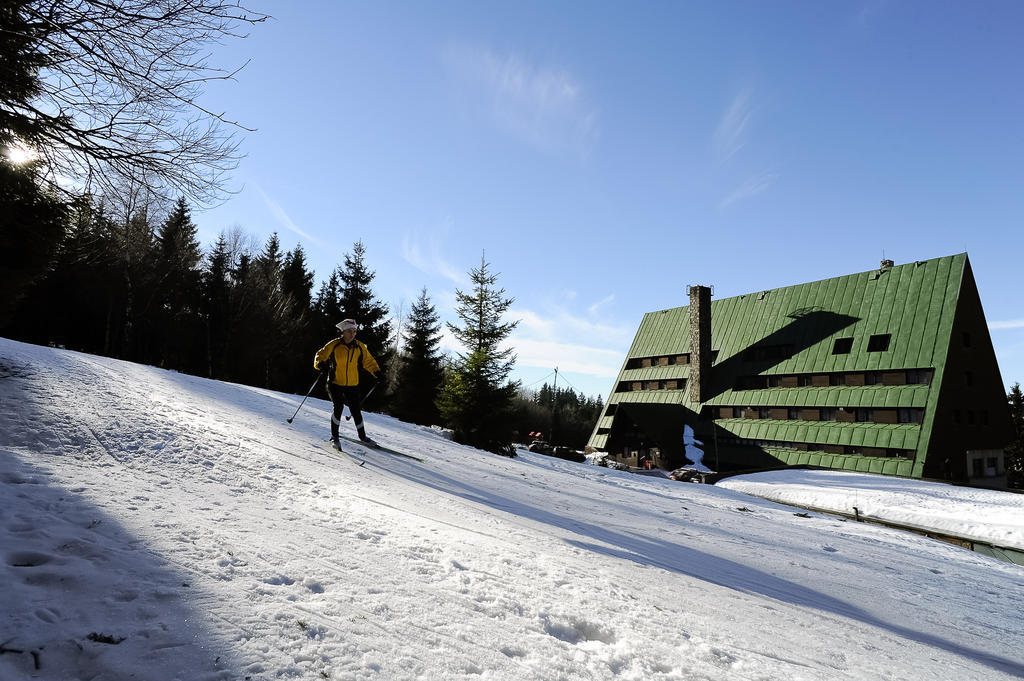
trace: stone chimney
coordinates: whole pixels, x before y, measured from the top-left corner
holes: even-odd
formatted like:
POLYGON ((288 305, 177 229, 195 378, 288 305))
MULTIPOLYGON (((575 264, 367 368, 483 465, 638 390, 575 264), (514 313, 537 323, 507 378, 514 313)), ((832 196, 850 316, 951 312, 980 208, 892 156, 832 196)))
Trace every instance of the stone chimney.
POLYGON ((709 390, 712 358, 711 341, 711 287, 695 285, 687 288, 690 300, 689 311, 690 343, 690 375, 689 382, 690 400, 697 403, 703 403, 709 396, 709 390))
POLYGON ((881 259, 880 272, 886 272, 894 267, 894 261, 889 259, 881 259))

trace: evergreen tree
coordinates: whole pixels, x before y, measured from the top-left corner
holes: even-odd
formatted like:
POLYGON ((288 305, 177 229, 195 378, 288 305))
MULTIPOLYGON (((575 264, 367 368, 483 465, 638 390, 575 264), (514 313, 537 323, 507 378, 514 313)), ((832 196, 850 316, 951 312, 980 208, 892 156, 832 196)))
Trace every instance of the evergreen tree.
POLYGON ((295 249, 286 254, 281 269, 281 288, 286 298, 293 317, 297 319, 308 317, 312 304, 312 289, 314 281, 314 273, 308 270, 305 253, 300 244, 295 249))
POLYGON ((286 344, 286 352, 284 360, 284 372, 285 390, 296 391, 303 389, 312 370, 311 357, 323 342, 315 324, 315 314, 312 308, 312 291, 314 275, 307 267, 305 253, 300 244, 285 255, 281 272, 281 286, 286 305, 289 324, 293 330, 286 344))
POLYGON ((1006 467, 1009 487, 1019 489, 1024 488, 1024 395, 1018 382, 1014 384, 1007 396, 1013 423, 1015 428, 1016 438, 1006 452, 1006 467))
POLYGON ((317 329, 321 338, 329 338, 337 335, 336 324, 343 319, 340 303, 340 291, 341 287, 339 275, 339 267, 330 273, 330 277, 322 283, 317 295, 314 305, 314 310, 317 317, 317 329))
POLYGON ((402 420, 425 425, 430 425, 438 422, 439 413, 436 402, 443 375, 438 347, 441 339, 439 317, 424 288, 419 298, 412 306, 406 331, 403 335, 404 345, 399 367, 394 402, 392 409, 393 414, 402 420))
POLYGON ((207 258, 207 266, 202 276, 203 290, 203 311, 206 327, 206 376, 212 378, 224 378, 225 356, 227 345, 231 288, 231 273, 232 263, 226 235, 222 232, 207 258))
MULTIPOLYGON (((385 363, 381 360, 389 351, 392 334, 391 323, 387 318, 389 311, 388 307, 375 298, 371 285, 376 273, 369 270, 365 263, 365 248, 360 240, 354 244, 352 254, 345 254, 344 266, 338 270, 340 286, 338 303, 342 317, 355 319, 360 326, 359 337, 368 346, 383 368, 385 363)), ((337 318, 334 324, 342 320, 337 318)))
POLYGON ((482 256, 480 268, 471 269, 470 276, 473 287, 471 294, 456 290, 456 312, 462 323, 462 327, 449 323, 448 327, 466 349, 447 374, 438 401, 441 414, 453 429, 456 441, 505 455, 514 456, 511 405, 519 384, 507 381, 516 360, 511 348, 501 349, 500 345, 519 322, 506 322, 501 319, 515 299, 505 297, 504 289, 497 289, 497 276, 488 272, 489 265, 482 256))
MULTIPOLYGON (((389 309, 374 296, 371 285, 376 273, 369 270, 365 263, 365 248, 360 240, 354 244, 352 254, 345 254, 344 267, 337 269, 340 286, 338 303, 340 308, 341 318, 353 318, 360 325, 359 338, 365 344, 376 359, 380 367, 378 378, 382 383, 375 390, 370 407, 386 409, 393 394, 393 386, 387 384, 388 368, 394 357, 391 322, 387 318, 389 309)), ((370 387, 361 381, 365 391, 370 387)))
POLYGON ((151 314, 156 291, 154 272, 154 231, 150 223, 147 208, 142 208, 122 223, 114 225, 114 244, 118 251, 117 268, 121 277, 122 293, 120 304, 122 330, 113 351, 115 357, 152 364, 157 353, 153 351, 154 326, 151 314))
MULTIPOLYGON (((32 163, 20 166, 12 163, 0 152, 0 292, 0 329, 5 326, 30 285, 42 277, 56 252, 60 240, 63 236, 68 217, 68 207, 52 193, 43 189, 36 170, 32 163)), ((5 132, 0 128, 0 144, 5 132)))
POLYGON ((197 229, 191 218, 190 210, 184 198, 179 198, 175 208, 156 232, 155 253, 157 279, 155 288, 157 299, 154 311, 158 342, 161 348, 159 362, 163 366, 193 373, 200 371, 202 354, 200 309, 201 283, 199 265, 203 255, 196 237, 197 229))

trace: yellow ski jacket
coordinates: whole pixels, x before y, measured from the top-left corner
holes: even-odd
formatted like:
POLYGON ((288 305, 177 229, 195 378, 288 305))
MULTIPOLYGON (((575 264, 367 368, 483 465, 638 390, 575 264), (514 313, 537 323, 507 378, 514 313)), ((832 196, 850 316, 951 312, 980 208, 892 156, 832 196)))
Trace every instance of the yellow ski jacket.
POLYGON ((314 367, 319 372, 322 367, 331 368, 330 381, 341 386, 356 386, 359 382, 359 366, 376 377, 379 370, 379 365, 368 350, 365 344, 358 340, 353 340, 352 345, 346 345, 341 338, 336 338, 328 343, 315 354, 314 367))

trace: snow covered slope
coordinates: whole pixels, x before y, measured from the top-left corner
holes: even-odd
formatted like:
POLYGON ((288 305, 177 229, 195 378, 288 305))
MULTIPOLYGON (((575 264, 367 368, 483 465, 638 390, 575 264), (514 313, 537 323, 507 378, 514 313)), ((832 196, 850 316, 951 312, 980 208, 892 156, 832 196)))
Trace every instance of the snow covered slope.
POLYGON ((82 354, 0 341, 0 679, 172 680, 367 679, 936 679, 1008 679, 1024 675, 1021 615, 1024 569, 907 533, 810 514, 726 489, 642 477, 526 453, 512 460, 454 445, 426 429, 369 413, 368 430, 380 443, 424 457, 423 463, 349 446, 367 464, 362 468, 326 449, 328 403, 310 399, 292 424, 286 424, 300 398, 82 354))

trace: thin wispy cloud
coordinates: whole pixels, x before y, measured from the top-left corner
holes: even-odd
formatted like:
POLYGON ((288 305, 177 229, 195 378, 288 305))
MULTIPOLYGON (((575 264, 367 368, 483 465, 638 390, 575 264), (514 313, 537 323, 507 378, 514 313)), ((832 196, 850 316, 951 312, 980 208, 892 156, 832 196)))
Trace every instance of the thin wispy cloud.
POLYGON ((768 171, 764 171, 749 178, 720 202, 720 208, 724 209, 762 193, 769 189, 779 178, 779 174, 768 171))
POLYGON ((989 329, 1011 329, 1024 328, 1024 319, 1017 319, 1015 320, 994 321, 988 323, 989 329))
POLYGON ((440 232, 435 232, 425 236, 418 233, 407 232, 402 239, 402 253, 404 260, 417 269, 432 276, 440 276, 453 282, 458 286, 465 286, 468 282, 466 274, 459 268, 454 266, 445 259, 444 254, 443 242, 450 229, 450 225, 446 225, 440 232))
POLYGON ((623 351, 598 348, 587 345, 518 338, 514 343, 518 366, 537 367, 552 369, 556 367, 563 372, 572 372, 601 378, 612 379, 617 376, 624 357, 623 351))
POLYGON ((735 95, 721 118, 713 136, 713 152, 716 165, 721 166, 725 164, 737 154, 747 143, 754 108, 751 101, 752 97, 749 89, 745 89, 735 95))
POLYGON ((517 366, 523 367, 558 368, 562 371, 574 372, 604 379, 613 378, 618 374, 626 350, 632 338, 632 330, 614 323, 609 323, 598 317, 596 310, 610 302, 608 297, 589 306, 587 315, 577 314, 560 305, 550 305, 541 311, 517 307, 509 311, 509 318, 519 320, 519 325, 509 340, 517 355, 517 366))
POLYGON ((607 306, 615 300, 615 294, 609 294, 609 295, 588 307, 588 312, 592 315, 596 315, 600 313, 601 308, 607 306))
POLYGON ((325 243, 301 229, 295 224, 280 205, 269 197, 260 187, 256 187, 263 200, 279 225, 296 234, 308 242, 324 248, 328 247, 325 243))
POLYGON ((500 130, 547 152, 570 152, 584 155, 598 135, 597 114, 585 97, 583 85, 567 70, 557 66, 531 64, 523 57, 515 54, 499 55, 489 50, 461 45, 449 45, 443 53, 443 63, 460 87, 461 93, 469 96, 469 102, 481 108, 500 130))

